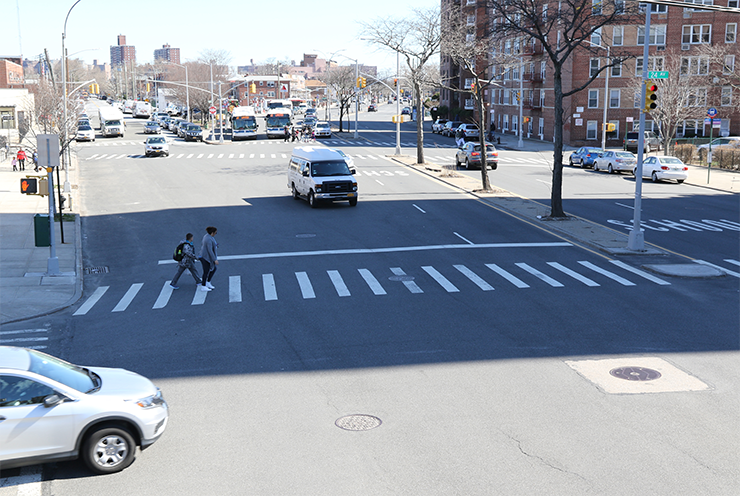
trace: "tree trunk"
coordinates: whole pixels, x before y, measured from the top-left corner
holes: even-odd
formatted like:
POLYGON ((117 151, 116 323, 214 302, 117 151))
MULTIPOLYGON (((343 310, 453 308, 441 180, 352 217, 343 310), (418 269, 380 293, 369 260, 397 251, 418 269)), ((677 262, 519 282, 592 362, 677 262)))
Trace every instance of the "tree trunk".
POLYGON ((561 65, 556 63, 554 70, 554 93, 555 97, 554 108, 555 119, 554 124, 555 136, 553 158, 553 176, 551 190, 551 210, 550 217, 557 218, 561 218, 565 217, 562 200, 562 176, 563 166, 562 162, 563 140, 563 101, 561 65))
POLYGON ((475 95, 474 95, 479 115, 479 141, 481 148, 481 172, 482 190, 487 191, 491 190, 490 180, 488 174, 485 126, 486 121, 485 110, 480 87, 480 83, 476 81, 475 95))
POLYGON ((414 89, 417 112, 416 120, 417 140, 417 164, 425 164, 423 145, 424 145, 423 122, 424 114, 422 100, 421 88, 418 82, 414 81, 414 89))

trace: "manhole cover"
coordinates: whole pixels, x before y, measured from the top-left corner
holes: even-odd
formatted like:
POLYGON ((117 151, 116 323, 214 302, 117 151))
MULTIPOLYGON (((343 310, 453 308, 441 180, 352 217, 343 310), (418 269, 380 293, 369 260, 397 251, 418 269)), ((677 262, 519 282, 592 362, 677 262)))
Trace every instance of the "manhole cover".
POLYGON ((352 431, 361 431, 370 430, 381 425, 382 421, 378 418, 374 416, 365 414, 356 414, 342 417, 335 421, 335 425, 342 429, 352 431))
POLYGON ((389 280, 394 281, 398 281, 402 282, 407 281, 413 281, 415 277, 408 275, 395 275, 389 277, 389 280))
POLYGON ((316 234, 298 234, 297 233, 296 238, 311 238, 316 236, 316 234))
POLYGON ((100 266, 98 267, 88 267, 84 268, 84 273, 87 274, 98 274, 109 273, 109 267, 107 266, 100 266))
POLYGON ((642 367, 621 367, 610 370, 610 374, 615 377, 631 381, 648 381, 657 379, 661 377, 661 374, 657 371, 653 369, 642 367))

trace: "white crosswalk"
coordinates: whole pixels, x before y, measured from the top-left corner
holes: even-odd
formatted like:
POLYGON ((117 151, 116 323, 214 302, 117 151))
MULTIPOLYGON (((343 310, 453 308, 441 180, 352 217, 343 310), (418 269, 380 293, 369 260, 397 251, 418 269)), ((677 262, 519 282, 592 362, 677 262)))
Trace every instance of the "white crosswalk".
MULTIPOLYGON (((102 140, 94 142, 80 143, 76 146, 80 148, 103 147, 138 146, 142 145, 141 141, 102 140)), ((333 138, 329 139, 318 139, 314 142, 310 143, 290 143, 296 145, 348 145, 357 146, 357 142, 333 138)), ((242 146, 286 145, 282 139, 277 140, 251 140, 232 142, 226 141, 232 144, 242 146)), ((395 141, 389 142, 365 141, 362 146, 371 146, 396 147, 395 141)), ((201 143, 193 142, 175 141, 172 145, 178 147, 183 147, 204 146, 201 143)), ((416 142, 401 142, 401 146, 413 148, 417 146, 416 142)), ((455 144, 434 145, 439 148, 456 148, 455 144)))
POLYGON ((25 329, 23 330, 18 330, 0 331, 0 345, 13 346, 42 350, 47 348, 49 337, 49 329, 25 329))
MULTIPOLYGON (((633 287, 644 282, 662 286, 672 285, 669 281, 618 260, 598 264, 588 261, 576 261, 568 264, 554 261, 533 263, 518 262, 505 266, 490 263, 475 267, 462 264, 439 267, 428 265, 417 267, 390 267, 373 271, 365 267, 347 271, 331 270, 318 272, 296 271, 287 279, 284 274, 261 273, 261 283, 248 288, 248 294, 267 302, 276 301, 288 294, 296 296, 296 287, 304 301, 332 297, 346 298, 355 295, 365 295, 368 289, 377 297, 400 292, 418 295, 433 292, 436 287, 448 293, 459 293, 472 291, 523 290, 539 287, 550 288, 561 288, 574 285, 589 288, 595 288, 615 283, 623 287, 633 287), (327 280, 333 289, 330 293, 326 292, 327 280), (283 286, 278 288, 278 279, 283 286)), ((72 315, 79 316, 85 315, 97 306, 111 312, 122 312, 133 307, 140 309, 142 303, 154 310, 166 308, 174 295, 169 281, 164 281, 153 304, 142 301, 144 283, 138 282, 131 285, 118 300, 101 303, 111 287, 99 286, 72 315)), ((192 291, 191 305, 206 305, 210 299, 222 299, 228 294, 228 303, 242 303, 245 286, 251 286, 254 282, 244 282, 241 275, 235 274, 221 280, 224 287, 210 292, 201 291, 199 286, 193 285, 178 291, 188 293, 192 291)), ((19 338, 14 331, 0 332, 0 343, 19 338)), ((740 277, 738 273, 709 262, 695 259, 696 263, 714 266, 735 277, 740 277)), ((725 259, 726 263, 735 266, 740 265, 737 260, 725 259)), ((39 330, 39 342, 45 341, 43 330, 39 330)))

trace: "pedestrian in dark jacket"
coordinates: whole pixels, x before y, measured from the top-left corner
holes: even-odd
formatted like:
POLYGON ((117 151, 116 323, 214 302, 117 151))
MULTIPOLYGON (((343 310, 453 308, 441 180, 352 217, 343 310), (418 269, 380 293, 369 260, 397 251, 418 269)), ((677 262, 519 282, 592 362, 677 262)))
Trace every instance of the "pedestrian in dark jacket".
POLYGON ((187 269, 194 278, 196 285, 200 285, 202 281, 195 265, 196 256, 193 241, 193 233, 187 233, 185 239, 180 242, 183 246, 182 253, 183 257, 178 263, 178 269, 170 284, 172 289, 179 289, 177 283, 183 272, 187 269))
POLYGON ((214 236, 217 234, 217 228, 210 226, 206 228, 207 233, 203 238, 199 256, 203 269, 203 273, 201 289, 203 291, 210 291, 216 288, 211 283, 212 278, 217 268, 218 263, 217 250, 218 243, 216 241, 214 236))

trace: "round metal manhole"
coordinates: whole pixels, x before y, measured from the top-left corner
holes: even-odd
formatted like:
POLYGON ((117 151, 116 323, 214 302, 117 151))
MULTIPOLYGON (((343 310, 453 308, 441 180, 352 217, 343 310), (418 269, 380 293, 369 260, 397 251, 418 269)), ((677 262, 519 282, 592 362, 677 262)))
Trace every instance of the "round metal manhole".
POLYGON ((316 234, 298 234, 294 237, 299 238, 311 238, 316 236, 316 234))
POLYGON ((352 431, 364 431, 373 429, 381 425, 382 421, 377 417, 365 414, 355 414, 342 417, 336 420, 335 425, 342 429, 352 431))
POLYGON ((415 277, 408 275, 393 275, 395 276, 390 276, 389 279, 391 281, 397 281, 401 282, 408 281, 413 281, 415 277))
POLYGON ((642 367, 621 367, 610 370, 610 374, 615 377, 631 381, 649 381, 657 379, 661 377, 661 374, 657 371, 653 369, 642 367))

